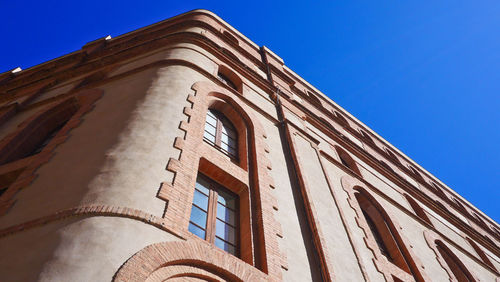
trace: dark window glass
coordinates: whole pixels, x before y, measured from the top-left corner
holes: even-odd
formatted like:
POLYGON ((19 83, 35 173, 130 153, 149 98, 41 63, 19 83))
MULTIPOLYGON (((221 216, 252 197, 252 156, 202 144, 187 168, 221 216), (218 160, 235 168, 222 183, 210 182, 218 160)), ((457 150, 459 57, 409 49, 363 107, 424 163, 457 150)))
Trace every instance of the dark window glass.
POLYGON ((189 231, 201 238, 213 243, 218 247, 234 255, 237 255, 238 249, 238 200, 237 196, 218 184, 199 174, 196 182, 191 213, 189 227, 189 231))
POLYGON ((234 90, 238 90, 236 86, 228 77, 223 74, 219 72, 218 75, 218 79, 225 84, 230 87, 234 89, 234 90))

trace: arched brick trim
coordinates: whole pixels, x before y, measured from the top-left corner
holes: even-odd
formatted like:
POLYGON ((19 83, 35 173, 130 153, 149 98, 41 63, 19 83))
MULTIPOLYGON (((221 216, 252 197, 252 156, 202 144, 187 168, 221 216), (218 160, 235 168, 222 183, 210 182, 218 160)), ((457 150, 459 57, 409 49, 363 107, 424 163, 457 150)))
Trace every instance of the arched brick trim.
POLYGON ((424 236, 428 245, 432 249, 435 254, 437 260, 442 267, 447 273, 451 282, 457 281, 459 282, 453 273, 449 266, 441 254, 438 248, 438 242, 440 245, 440 247, 445 249, 448 254, 452 255, 455 262, 463 267, 463 270, 466 271, 472 281, 480 281, 474 274, 470 272, 456 256, 443 242, 444 241, 442 237, 433 231, 429 230, 424 231, 424 236))
POLYGON ((206 276, 212 278, 216 276, 228 281, 265 281, 270 280, 267 275, 233 256, 228 256, 225 252, 207 244, 203 244, 187 241, 189 242, 166 242, 154 244, 146 247, 135 254, 120 267, 113 280, 117 282, 124 281, 156 281, 169 278, 186 276, 190 274, 206 276))
POLYGON ((71 217, 92 216, 107 216, 128 218, 141 221, 171 233, 180 238, 185 238, 183 234, 178 233, 172 227, 167 225, 163 220, 163 219, 136 209, 126 207, 103 205, 86 205, 67 209, 58 211, 58 212, 19 224, 5 228, 0 231, 0 238, 56 221, 71 217))
POLYGON ((191 266, 183 265, 175 265, 171 266, 167 265, 156 270, 146 279, 146 282, 158 282, 169 281, 178 279, 182 279, 196 278, 206 281, 212 282, 225 281, 222 277, 218 275, 203 269, 191 266))
POLYGON ((362 187, 366 186, 360 181, 349 176, 342 176, 341 181, 343 189, 347 192, 349 204, 356 214, 355 220, 364 233, 364 241, 367 247, 371 250, 374 255, 374 263, 376 267, 384 276, 387 281, 395 281, 396 278, 402 281, 414 281, 414 277, 388 261, 381 253, 375 240, 372 235, 370 228, 366 222, 361 208, 356 199, 355 193, 363 193, 363 196, 369 199, 371 203, 381 212, 396 238, 398 245, 417 281, 429 281, 431 280, 423 270, 424 268, 418 257, 416 257, 411 249, 411 245, 406 237, 398 231, 403 229, 398 223, 395 216, 391 216, 390 212, 383 208, 368 191, 368 190, 362 187))
POLYGON ((53 139, 37 154, 17 161, 0 166, 0 170, 5 171, 23 170, 16 179, 2 195, 0 198, 0 216, 6 213, 14 202, 13 197, 18 191, 31 183, 35 176, 34 172, 43 164, 49 161, 53 154, 53 150, 67 139, 69 131, 78 126, 84 114, 91 110, 96 102, 102 95, 103 90, 95 89, 81 91, 74 94, 62 101, 47 107, 21 124, 18 130, 5 137, 0 143, 0 156, 4 156, 3 151, 5 155, 3 162, 11 161, 18 153, 6 153, 10 150, 15 150, 21 145, 16 145, 17 142, 22 142, 29 136, 36 134, 37 130, 41 130, 40 127, 47 126, 44 130, 49 130, 56 127, 63 120, 66 122, 53 139))
MULTIPOLYGON (((184 133, 175 139, 174 147, 181 151, 180 158, 170 158, 166 169, 174 173, 173 183, 163 182, 158 193, 158 197, 168 202, 164 217, 164 221, 175 226, 181 232, 188 229, 189 218, 197 172, 204 170, 202 158, 218 167, 221 174, 215 178, 237 179, 249 192, 250 196, 253 250, 253 258, 241 257, 248 263, 255 266, 280 281, 281 276, 281 267, 287 269, 286 258, 279 250, 277 237, 282 235, 281 227, 274 217, 274 208, 277 208, 277 202, 271 192, 274 183, 267 171, 273 169, 266 155, 269 150, 265 142, 266 135, 257 118, 253 116, 252 111, 246 104, 240 101, 240 97, 227 89, 208 82, 198 82, 191 87, 196 93, 188 95, 187 100, 190 104, 183 110, 188 119, 181 122, 179 127, 184 133), (239 148, 247 148, 248 169, 243 165, 238 165, 224 159, 225 156, 203 141, 203 133, 207 110, 211 106, 225 114, 238 128, 238 123, 246 126, 246 139, 245 144, 239 148)), ((193 241, 201 241, 196 236, 189 236, 193 241)))

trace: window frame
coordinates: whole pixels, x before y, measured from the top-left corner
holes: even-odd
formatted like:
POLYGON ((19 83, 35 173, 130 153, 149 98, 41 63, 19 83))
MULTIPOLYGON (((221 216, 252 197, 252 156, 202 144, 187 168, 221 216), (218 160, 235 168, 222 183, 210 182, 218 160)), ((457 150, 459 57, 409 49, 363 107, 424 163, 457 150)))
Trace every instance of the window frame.
POLYGON ((236 128, 232 122, 222 113, 214 109, 208 109, 205 120, 204 129, 203 140, 208 143, 227 156, 236 161, 239 161, 239 140, 238 132, 236 128), (228 139, 229 138, 234 140, 234 147, 231 147, 230 144, 227 144, 228 148, 234 149, 234 154, 227 150, 223 148, 222 143, 223 127, 230 130, 234 133, 234 137, 228 135, 228 139), (207 125, 214 127, 208 122, 208 118, 211 113, 216 122, 215 129, 215 140, 213 141, 206 137, 206 133, 207 133, 213 136, 214 135, 207 130, 207 125))
POLYGON ((209 186, 204 188, 208 189, 209 196, 198 188, 195 184, 194 193, 197 191, 207 196, 206 221, 205 228, 192 221, 192 217, 193 206, 204 211, 195 201, 195 197, 194 194, 192 203, 188 229, 192 234, 214 245, 222 250, 238 257, 241 255, 240 228, 240 199, 239 195, 226 188, 203 174, 199 173, 196 180, 196 184, 198 184, 200 178, 209 186), (234 229, 234 244, 217 235, 217 222, 219 221, 228 225, 234 229), (219 204, 230 210, 234 213, 234 225, 229 222, 221 220, 218 216, 218 208, 219 204), (219 198, 222 193, 231 196, 234 200, 234 208, 229 207, 219 202, 219 198), (234 252, 226 250, 218 246, 215 242, 216 238, 233 247, 234 247, 234 252), (189 227, 191 224, 205 231, 204 239, 190 230, 189 227))

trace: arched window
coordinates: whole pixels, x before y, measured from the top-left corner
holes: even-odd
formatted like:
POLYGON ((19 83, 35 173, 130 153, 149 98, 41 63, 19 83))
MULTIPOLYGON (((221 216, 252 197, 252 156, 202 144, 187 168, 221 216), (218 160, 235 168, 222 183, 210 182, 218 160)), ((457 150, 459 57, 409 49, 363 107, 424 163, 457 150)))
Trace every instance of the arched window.
POLYGON ((312 93, 310 91, 306 91, 308 95, 308 97, 307 95, 309 102, 310 100, 310 103, 321 108, 322 108, 322 105, 321 100, 312 93))
POLYGON ((234 90, 238 90, 235 84, 227 77, 223 74, 219 72, 218 75, 218 79, 225 84, 230 87, 234 89, 234 90))
POLYGON ((41 152, 44 147, 50 143, 50 142, 71 117, 75 114, 79 107, 78 102, 75 98, 71 98, 52 107, 47 109, 42 112, 35 115, 25 122, 25 126, 16 133, 9 141, 7 145, 0 149, 0 164, 6 163, 30 156, 41 152))
POLYGON ((423 279, 404 244, 394 225, 387 214, 375 200, 364 191, 358 188, 355 193, 356 199, 361 209, 366 223, 370 230, 371 235, 376 243, 380 252, 388 261, 414 277, 418 281, 423 281, 423 279))
POLYGON ((242 81, 240 77, 230 69, 224 65, 220 65, 218 70, 217 77, 222 83, 237 91, 241 93, 242 91, 242 81))
POLYGON ((195 188, 189 224, 189 231, 197 236, 234 255, 239 256, 238 230, 239 220, 238 196, 205 176, 199 174, 197 178, 195 188))
POLYGON ((484 263, 486 264, 496 271, 496 269, 492 263, 484 252, 474 241, 467 237, 466 239, 476 252, 484 263))
POLYGON ((238 159, 238 140, 237 132, 232 123, 221 113, 213 109, 209 109, 207 113, 204 134, 204 140, 211 144, 222 152, 234 159, 238 159))
POLYGON ((417 216, 424 221, 432 226, 432 223, 426 213, 418 203, 412 198, 408 195, 404 194, 406 195, 404 195, 407 200, 417 216))
POLYGON ((335 111, 333 111, 334 116, 333 116, 336 121, 343 127, 349 127, 349 123, 348 122, 339 112, 335 111))
POLYGON ((358 167, 357 167, 356 163, 348 153, 338 146, 334 146, 334 147, 336 151, 339 156, 341 162, 344 166, 348 168, 354 172, 358 175, 361 176, 361 174, 358 167))
POLYGON ((437 249, 456 279, 460 282, 477 281, 473 277, 471 273, 468 271, 464 265, 452 251, 440 240, 436 240, 435 243, 437 249))

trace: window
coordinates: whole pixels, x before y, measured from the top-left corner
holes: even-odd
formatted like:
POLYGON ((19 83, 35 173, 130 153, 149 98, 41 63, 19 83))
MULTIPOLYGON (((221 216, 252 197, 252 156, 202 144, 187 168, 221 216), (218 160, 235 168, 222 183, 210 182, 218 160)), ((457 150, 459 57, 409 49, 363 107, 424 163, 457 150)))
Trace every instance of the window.
POLYGON ((390 220, 385 212, 374 199, 366 195, 366 192, 361 192, 359 189, 355 195, 360 207, 365 220, 368 226, 381 254, 388 259, 386 260, 395 265, 412 276, 418 281, 422 281, 421 277, 412 260, 407 254, 407 250, 392 222, 390 220))
POLYGON ((388 260, 392 262, 394 261, 390 254, 386 245, 383 240, 381 235, 378 230, 375 224, 369 215, 363 210, 362 209, 363 214, 373 236, 381 252, 381 254, 385 256, 388 260))
POLYGON ((212 109, 208 110, 206 119, 204 135, 204 140, 211 144, 218 149, 227 155, 234 159, 238 159, 237 133, 233 125, 224 115, 219 112, 212 109))
POLYGON ((439 240, 435 242, 438 250, 441 255, 457 280, 461 282, 470 281, 476 281, 471 274, 464 265, 458 258, 444 243, 439 240))
POLYGON ((493 265, 488 257, 480 247, 473 241, 469 238, 466 238, 469 243, 473 248, 479 256, 483 262, 496 271, 496 269, 494 265, 493 265))
POLYGON ((234 83, 225 75, 219 72, 218 75, 218 79, 226 85, 238 91, 238 89, 235 83, 234 83))
POLYGON ((58 126, 50 132, 47 135, 44 140, 37 145, 32 152, 27 155, 29 156, 34 155, 40 153, 50 142, 64 126, 67 123, 65 122, 58 126))
POLYGON ((344 166, 348 168, 354 172, 358 175, 361 176, 361 174, 355 162, 350 155, 341 148, 338 146, 334 146, 334 147, 338 154, 341 162, 344 166))
POLYGON ((204 176, 199 174, 196 182, 189 224, 189 231, 199 237, 234 255, 239 256, 238 233, 238 197, 234 194, 223 187, 204 176))
POLYGON ((426 213, 420 205, 412 198, 408 195, 404 194, 406 195, 404 195, 407 200, 417 216, 424 221, 432 226, 434 226, 433 225, 426 213))

